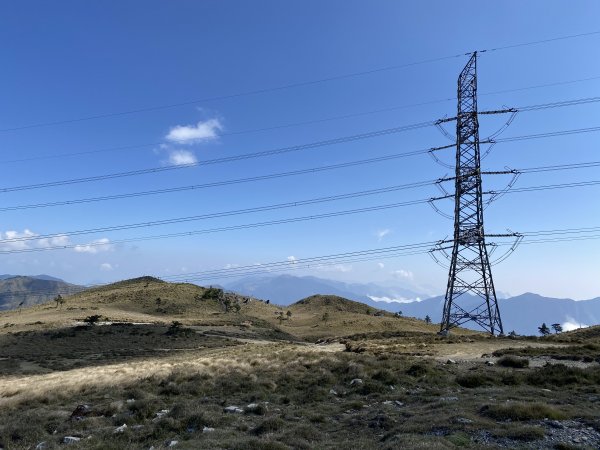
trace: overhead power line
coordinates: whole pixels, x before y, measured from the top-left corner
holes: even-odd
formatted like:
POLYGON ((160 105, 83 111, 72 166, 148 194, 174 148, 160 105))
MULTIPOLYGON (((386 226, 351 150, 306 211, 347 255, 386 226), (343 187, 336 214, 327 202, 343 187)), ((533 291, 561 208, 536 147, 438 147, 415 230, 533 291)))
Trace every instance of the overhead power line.
MULTIPOLYGON (((94 114, 75 118, 34 123, 0 129, 0 132, 14 131, 88 121, 107 118, 168 109, 195 104, 226 100, 309 86, 335 81, 417 66, 447 60, 455 59, 473 53, 469 51, 446 56, 436 57, 408 63, 398 64, 377 68, 347 73, 316 79, 240 92, 191 100, 180 102, 99 114, 94 114)), ((540 40, 524 42, 503 46, 479 50, 479 53, 489 53, 522 47, 539 45, 559 41, 599 35, 600 30, 589 32, 562 36, 540 40)))
MULTIPOLYGON (((1 193, 38 189, 75 184, 100 181, 118 178, 136 176, 194 167, 226 163, 243 160, 265 157, 349 142, 402 132, 411 129, 423 128, 436 123, 433 121, 405 126, 385 129, 361 134, 305 144, 252 153, 242 154, 232 156, 201 161, 190 164, 167 166, 86 177, 33 184, 0 188, 1 193)), ((536 139, 566 135, 580 134, 600 131, 600 126, 587 128, 555 131, 528 135, 494 139, 496 143, 536 139)), ((423 150, 417 150, 400 154, 390 158, 414 156, 453 147, 455 145, 447 145, 423 150)))
MULTIPOLYGON (((432 245, 429 241, 407 245, 365 250, 353 252, 290 260, 286 260, 259 264, 192 272, 162 277, 163 279, 172 281, 195 280, 206 280, 248 276, 256 274, 318 267, 320 265, 343 264, 354 262, 392 258, 401 256, 401 252, 410 252, 409 255, 425 254, 429 253, 432 245)), ((524 233, 524 237, 543 235, 561 235, 570 234, 575 236, 546 239, 532 239, 523 243, 536 244, 555 242, 565 242, 573 240, 594 240, 599 239, 600 235, 594 234, 589 236, 581 235, 587 233, 600 233, 600 227, 591 227, 587 228, 533 231, 524 233)), ((504 245, 501 242, 494 245, 504 245)), ((508 242, 506 245, 513 245, 508 242)))
MULTIPOLYGON (((152 227, 241 215, 257 212, 269 211, 353 198, 424 186, 428 184, 435 184, 437 181, 425 181, 370 190, 293 202, 275 204, 238 210, 233 210, 194 216, 190 216, 129 224, 124 224, 99 228, 71 231, 59 233, 21 237, 9 239, 0 239, 0 246, 17 245, 33 241, 44 241, 45 245, 41 247, 0 250, 0 254, 27 253, 32 252, 65 249, 81 249, 102 247, 118 245, 124 243, 208 234, 286 224, 317 220, 335 217, 359 214, 390 209, 429 203, 433 201, 451 197, 426 198, 365 207, 290 218, 227 226, 197 230, 108 241, 99 241, 82 244, 51 244, 53 239, 62 239, 75 236, 152 227)), ((600 180, 595 181, 524 187, 513 192, 524 192, 600 185, 600 180)), ((493 190, 484 194, 497 195, 493 190)))
MULTIPOLYGON (((401 105, 384 108, 341 115, 325 118, 301 121, 292 123, 269 126, 251 129, 220 133, 219 137, 244 134, 288 128, 299 126, 353 118, 363 116, 388 112, 415 107, 452 101, 456 101, 455 97, 424 102, 401 105)), ((28 162, 39 160, 43 160, 95 154, 118 151, 133 150, 161 145, 164 142, 155 142, 151 143, 136 144, 112 147, 100 149, 29 157, 0 161, 5 164, 11 163, 28 162)), ((513 89, 509 89, 497 91, 480 93, 479 96, 488 95, 493 95, 534 89, 575 83, 594 80, 599 80, 600 76, 585 78, 531 86, 513 89)), ((565 104, 568 102, 557 102, 557 106, 570 106, 585 103, 592 103, 592 101, 587 102, 583 102, 584 99, 572 100, 573 104, 565 104), (563 105, 558 103, 566 103, 563 105)), ((534 110, 532 106, 517 108, 522 111, 534 110)))
POLYGON ((90 182, 101 181, 111 179, 149 174, 194 167, 226 163, 295 152, 366 139, 422 128, 434 125, 433 121, 378 130, 370 132, 336 138, 304 144, 278 148, 270 150, 242 154, 226 157, 211 159, 188 164, 173 165, 108 174, 64 180, 0 188, 0 192, 8 192, 38 189, 58 186, 90 182))
MULTIPOLYGON (((277 173, 198 184, 153 190, 93 197, 29 204, 0 207, 0 212, 33 209, 51 207, 66 206, 147 196, 198 190, 223 186, 248 183, 321 172, 389 161, 419 154, 424 154, 441 148, 437 147, 433 149, 424 149, 400 153, 330 165, 277 173)), ((515 169, 518 173, 528 173, 569 170, 590 168, 600 166, 600 161, 585 162, 515 169)), ((448 148, 454 147, 453 143, 442 148, 448 148)), ((428 183, 426 180, 421 183, 428 183)))

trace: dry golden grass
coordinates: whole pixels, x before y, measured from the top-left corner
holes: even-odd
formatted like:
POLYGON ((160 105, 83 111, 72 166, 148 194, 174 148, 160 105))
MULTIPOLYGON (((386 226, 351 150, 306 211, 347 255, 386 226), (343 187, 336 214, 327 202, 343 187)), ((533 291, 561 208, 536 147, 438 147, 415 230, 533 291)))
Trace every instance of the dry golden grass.
MULTIPOLYGON (((217 300, 202 299, 205 289, 194 285, 165 283, 151 279, 137 279, 70 296, 63 308, 46 305, 0 314, 0 446, 4 448, 33 448, 43 439, 52 448, 59 447, 63 435, 76 435, 85 439, 69 448, 109 449, 163 447, 168 439, 180 440, 179 448, 287 449, 340 448, 480 448, 485 445, 547 448, 545 438, 552 431, 542 415, 577 420, 576 426, 600 428, 595 406, 600 394, 600 369, 595 362, 582 367, 548 366, 517 369, 486 365, 483 355, 511 347, 511 352, 522 351, 527 359, 539 347, 593 350, 581 335, 561 343, 557 339, 527 340, 490 337, 460 329, 447 338, 436 336, 437 327, 416 319, 395 317, 358 303, 329 296, 317 296, 286 308, 255 301, 240 304, 240 311, 226 311, 217 300), (95 314, 117 321, 145 322, 151 325, 73 326, 76 322, 95 314), (78 422, 68 418, 78 404, 90 404, 94 413, 78 422), (232 404, 243 408, 243 413, 226 413, 223 408, 232 404), (128 424, 127 431, 114 434, 115 427, 128 424), (167 328, 174 321, 182 322, 172 330, 167 328), (457 364, 445 364, 447 358, 457 359, 457 364), (216 429, 203 434, 204 426, 216 429), (160 419, 155 413, 168 410, 160 419)), ((568 424, 563 435, 570 439, 568 424)))

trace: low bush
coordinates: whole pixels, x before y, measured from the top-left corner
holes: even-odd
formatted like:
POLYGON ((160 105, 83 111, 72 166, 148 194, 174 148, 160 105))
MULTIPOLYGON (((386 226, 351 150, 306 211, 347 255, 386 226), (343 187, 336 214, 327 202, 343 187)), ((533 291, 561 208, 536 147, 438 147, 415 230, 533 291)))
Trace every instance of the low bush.
POLYGON ((498 360, 498 365, 505 367, 516 368, 524 368, 529 367, 529 360, 525 358, 520 358, 512 355, 504 356, 498 360))
POLYGON ((525 421, 539 419, 547 419, 558 420, 565 419, 566 415, 559 410, 547 404, 537 402, 527 403, 512 402, 498 405, 487 405, 481 408, 480 413, 483 415, 499 421, 525 421))

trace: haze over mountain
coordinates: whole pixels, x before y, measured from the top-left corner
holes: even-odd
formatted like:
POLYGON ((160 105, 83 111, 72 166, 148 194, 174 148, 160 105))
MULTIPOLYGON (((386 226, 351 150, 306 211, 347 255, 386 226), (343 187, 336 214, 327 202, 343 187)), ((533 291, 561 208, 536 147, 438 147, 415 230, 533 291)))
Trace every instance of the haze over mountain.
MULTIPOLYGON (((513 330, 519 334, 536 335, 541 324, 545 323, 549 326, 555 323, 560 323, 565 331, 592 325, 600 324, 600 297, 589 300, 577 301, 570 299, 561 299, 545 297, 532 293, 527 293, 506 299, 499 299, 499 305, 505 333, 513 330)), ((422 318, 428 315, 434 323, 439 323, 441 319, 442 309, 444 302, 444 296, 438 296, 421 301, 402 305, 403 315, 422 318)), ((467 309, 476 307, 478 300, 474 297, 463 297, 460 304, 467 309)), ((465 324, 467 328, 478 329, 478 327, 465 324)))
MULTIPOLYGON (((241 280, 228 283, 223 287, 241 294, 269 300, 275 304, 288 305, 308 296, 319 294, 326 295, 335 295, 364 303, 370 306, 392 312, 402 311, 403 315, 420 318, 429 315, 434 323, 440 323, 444 297, 440 296, 428 298, 427 294, 419 293, 403 287, 382 285, 374 283, 347 283, 309 276, 278 275, 246 278, 241 280)), ((559 323, 567 330, 600 323, 600 298, 584 301, 544 297, 533 293, 528 293, 517 296, 505 298, 498 296, 505 332, 514 331, 520 334, 538 334, 537 328, 543 321, 549 326, 554 323, 559 323)), ((476 300, 472 297, 466 297, 464 305, 475 307, 476 300)))
POLYGON ((59 294, 64 296, 73 294, 82 291, 86 287, 71 284, 59 279, 47 275, 31 276, 22 276, 0 275, 0 310, 6 310, 18 308, 20 306, 30 306, 46 302, 51 300, 59 294))
POLYGON ((228 283, 223 286, 227 289, 241 294, 269 300, 274 303, 282 305, 289 305, 301 299, 314 295, 334 295, 361 302, 374 307, 394 312, 398 310, 402 302, 411 301, 428 297, 428 295, 416 292, 410 289, 399 286, 389 286, 372 283, 363 284, 359 283, 349 283, 309 276, 276 275, 278 276, 271 276, 252 277, 228 283))

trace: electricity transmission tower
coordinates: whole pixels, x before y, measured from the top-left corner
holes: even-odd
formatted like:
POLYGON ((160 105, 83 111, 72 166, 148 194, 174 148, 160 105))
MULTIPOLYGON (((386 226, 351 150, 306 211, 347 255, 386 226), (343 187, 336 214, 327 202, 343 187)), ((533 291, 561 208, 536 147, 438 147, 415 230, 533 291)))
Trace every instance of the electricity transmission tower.
MULTIPOLYGON (((452 328, 468 322, 473 321, 493 335, 497 332, 503 335, 503 328, 494 285, 484 229, 481 170, 480 165, 481 154, 480 149, 477 101, 477 55, 475 51, 458 77, 458 107, 456 119, 456 149, 454 207, 454 238, 445 242, 452 243, 452 249, 447 288, 441 325, 441 333, 445 334, 452 328), (474 296, 477 300, 477 307, 467 307, 459 301, 465 295, 474 296)), ((497 238, 503 235, 492 235, 497 238)))

